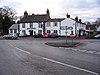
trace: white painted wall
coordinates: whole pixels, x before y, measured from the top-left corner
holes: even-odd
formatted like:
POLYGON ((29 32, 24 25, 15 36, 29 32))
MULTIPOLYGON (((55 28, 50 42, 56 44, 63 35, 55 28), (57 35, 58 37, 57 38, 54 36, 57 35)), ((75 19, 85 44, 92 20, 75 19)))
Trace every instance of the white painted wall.
POLYGON ((14 30, 12 30, 12 33, 11 32, 11 30, 9 30, 9 34, 11 34, 14 36, 15 35, 19 32, 18 31, 17 29, 17 33, 14 33, 14 30))
POLYGON ((67 30, 67 36, 70 36, 72 30, 75 35, 75 28, 74 24, 75 26, 75 21, 69 18, 67 18, 61 22, 61 27, 64 26, 64 28, 65 29, 61 30, 61 36, 66 36, 66 26, 70 27, 70 26, 74 28, 71 30, 67 30))
MULTIPOLYGON (((75 35, 75 22, 75 21, 69 18, 67 18, 61 22, 57 22, 57 26, 54 26, 54 22, 50 22, 50 25, 52 26, 47 26, 47 23, 45 23, 46 29, 46 34, 48 29, 49 31, 50 29, 51 33, 53 33, 55 29, 56 31, 57 29, 58 35, 65 36, 66 36, 66 29, 61 29, 62 25, 64 27, 68 26, 69 27, 73 27, 73 29, 71 30, 67 30, 68 34, 67 32, 67 36, 70 36, 72 30, 75 35)), ((22 23, 20 23, 20 34, 22 34, 22 30, 26 30, 26 34, 29 35, 30 35, 30 34, 29 30, 33 30, 33 36, 34 34, 34 30, 37 34, 38 32, 38 30, 42 30, 42 35, 43 33, 43 28, 39 28, 39 24, 37 23, 33 23, 33 28, 30 28, 30 23, 25 23, 25 28, 22 28, 22 23)), ((79 29, 83 29, 86 30, 86 25, 82 24, 80 26, 80 23, 78 23, 76 24, 77 26, 77 34, 79 31, 79 29)))
POLYGON ((57 30, 57 34, 60 35, 60 22, 57 22, 57 26, 54 26, 54 22, 50 22, 50 26, 47 26, 47 22, 46 25, 46 33, 48 29, 49 30, 50 30, 52 34, 54 31, 55 30, 57 30))
POLYGON ((81 29, 86 30, 86 25, 84 24, 79 23, 75 21, 70 18, 67 18, 61 22, 61 28, 62 26, 65 27, 65 29, 61 29, 61 36, 66 36, 66 30, 66 26, 70 27, 74 27, 72 28, 74 29, 70 30, 68 28, 67 32, 67 36, 70 36, 72 30, 75 36, 75 23, 76 25, 76 33, 79 34, 79 30, 81 29))
POLYGON ((38 23, 33 23, 33 28, 30 28, 30 23, 25 23, 25 28, 22 28, 22 22, 20 25, 20 34, 24 34, 22 32, 22 30, 26 30, 26 34, 29 35, 30 35, 30 32, 28 31, 33 30, 33 36, 35 31, 35 33, 38 33, 38 30, 42 30, 42 34, 43 32, 43 28, 39 28, 38 25, 38 23))

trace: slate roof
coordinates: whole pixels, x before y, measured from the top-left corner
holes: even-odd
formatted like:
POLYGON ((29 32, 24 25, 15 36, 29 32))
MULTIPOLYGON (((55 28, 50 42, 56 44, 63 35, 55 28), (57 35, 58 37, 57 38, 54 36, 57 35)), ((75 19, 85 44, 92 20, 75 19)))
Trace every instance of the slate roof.
POLYGON ((9 29, 9 30, 12 29, 18 29, 18 24, 13 24, 9 29))
POLYGON ((66 18, 55 18, 53 19, 49 19, 48 22, 60 22, 66 18))
POLYGON ((26 16, 21 19, 20 18, 20 23, 25 23, 38 22, 45 22, 49 19, 51 18, 46 14, 41 14, 39 15, 30 15, 26 16))

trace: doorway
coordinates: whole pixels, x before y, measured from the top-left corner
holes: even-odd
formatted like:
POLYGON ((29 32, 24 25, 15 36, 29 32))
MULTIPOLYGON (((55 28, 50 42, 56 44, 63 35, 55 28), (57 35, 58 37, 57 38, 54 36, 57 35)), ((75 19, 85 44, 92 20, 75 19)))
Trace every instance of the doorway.
POLYGON ((33 36, 33 30, 28 31, 30 32, 30 36, 33 36))

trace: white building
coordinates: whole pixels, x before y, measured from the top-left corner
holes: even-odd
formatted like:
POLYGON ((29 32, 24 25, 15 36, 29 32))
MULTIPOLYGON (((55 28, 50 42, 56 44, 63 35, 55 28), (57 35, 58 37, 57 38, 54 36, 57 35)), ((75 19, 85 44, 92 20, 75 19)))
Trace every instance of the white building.
MULTIPOLYGON (((28 15, 28 14, 25 10, 24 15, 24 17, 20 19, 19 23, 17 24, 18 26, 18 31, 19 35, 26 34, 30 36, 32 36, 37 33, 43 34, 46 33, 56 33, 60 36, 66 36, 66 30, 67 32, 67 36, 71 36, 70 35, 73 31, 73 34, 78 35, 83 35, 86 28, 86 25, 80 21, 78 21, 78 18, 74 19, 70 18, 70 15, 67 14, 67 18, 56 18, 52 19, 51 20, 49 11, 47 8, 47 12, 46 14, 34 15, 36 14, 28 15), (67 26, 67 31, 66 29, 67 26)), ((9 33, 11 33, 11 31, 10 31, 11 29, 9 29, 9 33)))
POLYGON ((14 34, 18 33, 18 24, 13 24, 9 29, 9 34, 11 34, 16 35, 14 34))
POLYGON ((74 18, 76 19, 70 18, 70 15, 67 14, 67 18, 64 19, 61 23, 61 36, 66 36, 64 35, 70 36, 70 34, 74 34, 76 36, 80 36, 85 34, 86 26, 86 24, 81 22, 81 20, 80 18, 78 22, 78 17, 74 18))

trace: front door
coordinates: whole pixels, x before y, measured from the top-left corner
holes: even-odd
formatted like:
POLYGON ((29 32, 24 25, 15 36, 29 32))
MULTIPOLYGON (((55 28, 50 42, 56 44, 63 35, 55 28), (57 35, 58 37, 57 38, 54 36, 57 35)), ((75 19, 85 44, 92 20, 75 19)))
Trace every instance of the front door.
POLYGON ((30 36, 33 36, 33 30, 28 31, 30 32, 30 36))

